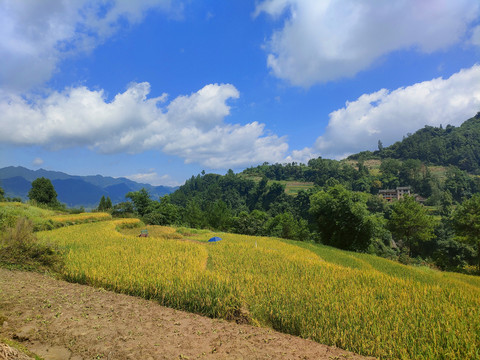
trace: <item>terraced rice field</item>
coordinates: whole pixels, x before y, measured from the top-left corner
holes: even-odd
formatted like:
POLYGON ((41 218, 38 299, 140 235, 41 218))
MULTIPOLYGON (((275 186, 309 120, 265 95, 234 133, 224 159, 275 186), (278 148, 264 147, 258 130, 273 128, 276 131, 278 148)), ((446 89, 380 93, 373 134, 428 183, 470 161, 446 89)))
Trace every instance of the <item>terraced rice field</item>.
POLYGON ((362 354, 388 359, 480 359, 480 278, 405 266, 378 257, 346 252, 323 246, 264 237, 253 237, 231 234, 217 234, 182 230, 183 235, 169 227, 149 228, 149 238, 137 238, 140 228, 119 233, 118 227, 127 221, 132 225, 136 219, 125 219, 82 224, 39 233, 40 238, 59 244, 66 252, 65 276, 70 280, 157 300, 164 305, 210 316, 257 324, 362 354), (223 240, 217 243, 207 243, 208 237, 219 235, 223 240))

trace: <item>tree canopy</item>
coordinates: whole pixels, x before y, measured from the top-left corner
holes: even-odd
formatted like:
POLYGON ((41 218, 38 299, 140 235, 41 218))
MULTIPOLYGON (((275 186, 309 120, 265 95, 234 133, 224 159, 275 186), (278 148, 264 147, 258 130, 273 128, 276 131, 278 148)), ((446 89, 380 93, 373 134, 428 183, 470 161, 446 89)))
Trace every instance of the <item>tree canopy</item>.
POLYGON ((478 268, 480 271, 480 194, 475 194, 471 198, 464 201, 455 211, 453 217, 453 223, 457 234, 461 240, 477 247, 478 257, 478 268))
POLYGON ((370 245, 375 229, 375 223, 372 216, 367 209, 367 198, 364 194, 351 192, 346 189, 341 185, 337 185, 326 190, 319 191, 311 197, 311 212, 316 222, 323 243, 329 245, 348 250, 365 250, 370 245))
POLYGON ((32 183, 32 187, 28 194, 29 199, 37 202, 41 204, 50 205, 58 205, 57 194, 53 185, 49 179, 42 177, 35 179, 32 183))
POLYGON ((406 196, 393 204, 391 208, 392 211, 388 222, 388 226, 395 240, 403 243, 406 247, 411 255, 421 244, 423 242, 430 240, 433 236, 434 224, 432 219, 428 215, 424 206, 415 201, 414 196, 406 196))
POLYGON ((130 192, 126 194, 126 198, 128 198, 132 200, 134 206, 134 210, 141 216, 145 215, 147 211, 148 206, 151 204, 152 200, 150 199, 150 195, 148 191, 144 188, 140 190, 135 192, 130 192))
POLYGON ((112 209, 113 207, 111 199, 107 195, 107 199, 103 194, 102 196, 99 203, 99 204, 97 208, 98 211, 106 211, 112 209))

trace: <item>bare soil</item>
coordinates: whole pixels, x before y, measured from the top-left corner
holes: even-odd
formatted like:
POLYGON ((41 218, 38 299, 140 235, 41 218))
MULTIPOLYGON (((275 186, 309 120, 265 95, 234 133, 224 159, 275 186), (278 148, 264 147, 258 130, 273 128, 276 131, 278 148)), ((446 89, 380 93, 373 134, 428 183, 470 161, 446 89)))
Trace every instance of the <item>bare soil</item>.
MULTIPOLYGON (((60 281, 41 274, 0 269, 0 338, 14 340, 46 360, 121 359, 305 359, 333 360, 342 359, 359 360, 368 358, 268 329, 208 318, 163 307, 155 302, 87 286, 60 281)), ((12 349, 0 344, 0 359, 10 359, 1 355, 11 353, 12 349)), ((21 359, 12 355, 11 359, 21 359)))

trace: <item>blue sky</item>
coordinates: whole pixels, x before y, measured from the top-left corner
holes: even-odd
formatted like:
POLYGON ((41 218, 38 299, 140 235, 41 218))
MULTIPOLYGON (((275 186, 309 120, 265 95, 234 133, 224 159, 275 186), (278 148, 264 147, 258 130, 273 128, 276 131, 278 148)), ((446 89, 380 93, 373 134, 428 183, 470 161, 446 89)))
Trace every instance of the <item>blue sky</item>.
POLYGON ((323 0, 232 0, 228 1, 154 0, 121 1, 57 0, 0 0, 0 167, 13 165, 61 171, 77 175, 123 176, 156 185, 177 185, 201 171, 224 173, 230 168, 237 171, 266 162, 305 162, 317 156, 339 159, 362 150, 376 150, 379 139, 386 146, 426 125, 459 125, 480 110, 480 2, 476 0, 323 0))

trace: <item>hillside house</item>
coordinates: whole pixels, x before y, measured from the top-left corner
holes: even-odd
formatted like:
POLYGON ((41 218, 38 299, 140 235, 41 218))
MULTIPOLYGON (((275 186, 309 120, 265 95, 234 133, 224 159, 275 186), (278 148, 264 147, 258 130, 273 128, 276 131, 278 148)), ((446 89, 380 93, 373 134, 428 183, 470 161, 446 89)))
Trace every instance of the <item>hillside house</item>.
POLYGON ((379 195, 381 195, 385 200, 389 201, 398 200, 402 198, 403 196, 407 195, 411 195, 411 188, 412 187, 409 186, 405 187, 398 187, 395 189, 387 189, 379 190, 379 195))

